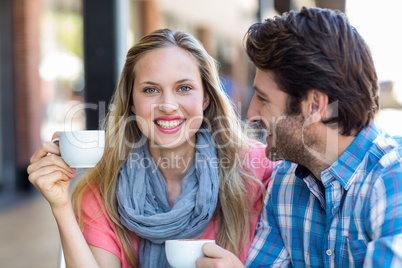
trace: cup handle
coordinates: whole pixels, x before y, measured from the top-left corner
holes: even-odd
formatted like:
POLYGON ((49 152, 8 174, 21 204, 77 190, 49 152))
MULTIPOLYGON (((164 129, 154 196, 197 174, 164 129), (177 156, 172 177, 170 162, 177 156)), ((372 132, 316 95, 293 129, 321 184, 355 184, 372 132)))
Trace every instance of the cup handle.
MULTIPOLYGON (((59 138, 54 138, 56 139, 54 139, 50 141, 54 143, 60 140, 59 138)), ((47 155, 51 155, 51 153, 47 153, 47 155)), ((61 155, 60 158, 62 158, 61 155)))

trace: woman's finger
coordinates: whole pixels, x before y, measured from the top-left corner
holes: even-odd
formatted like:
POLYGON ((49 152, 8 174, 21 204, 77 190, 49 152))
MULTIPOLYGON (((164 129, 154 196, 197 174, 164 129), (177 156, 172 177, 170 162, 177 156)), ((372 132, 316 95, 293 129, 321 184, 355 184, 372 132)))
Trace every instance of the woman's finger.
POLYGON ((56 144, 52 142, 47 142, 43 143, 30 159, 30 163, 34 163, 42 158, 46 156, 50 153, 51 154, 60 155, 60 153, 59 146, 56 144))
POLYGON ((66 174, 71 174, 75 173, 76 168, 73 168, 69 167, 67 163, 61 158, 57 155, 55 154, 51 154, 43 157, 37 161, 28 166, 27 170, 28 174, 30 174, 42 168, 49 166, 54 166, 65 171, 66 174))
MULTIPOLYGON (((67 172, 64 170, 59 169, 57 166, 46 166, 37 170, 36 170, 29 175, 28 179, 29 179, 31 183, 35 184, 39 178, 47 176, 56 172, 60 172, 64 174, 66 176, 62 176, 61 179, 64 180, 68 180, 76 177, 76 174, 73 172, 67 172)), ((55 182, 53 181, 55 180, 50 180, 51 183, 55 182)))
POLYGON ((52 208, 64 207, 68 206, 69 202, 69 191, 68 193, 70 183, 70 179, 62 172, 60 170, 35 178, 29 178, 35 181, 33 184, 44 197, 48 201, 52 208))
POLYGON ((52 136, 52 140, 57 139, 55 138, 59 138, 59 132, 55 132, 52 136))

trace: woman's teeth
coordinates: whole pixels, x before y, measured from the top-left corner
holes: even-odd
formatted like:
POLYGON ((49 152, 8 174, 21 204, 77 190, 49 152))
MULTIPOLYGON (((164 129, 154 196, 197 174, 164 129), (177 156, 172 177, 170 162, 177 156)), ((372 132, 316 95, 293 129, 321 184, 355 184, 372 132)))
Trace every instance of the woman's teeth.
POLYGON ((186 120, 182 119, 180 120, 171 120, 167 121, 161 120, 156 120, 155 123, 159 126, 166 129, 171 129, 176 127, 183 123, 186 120))

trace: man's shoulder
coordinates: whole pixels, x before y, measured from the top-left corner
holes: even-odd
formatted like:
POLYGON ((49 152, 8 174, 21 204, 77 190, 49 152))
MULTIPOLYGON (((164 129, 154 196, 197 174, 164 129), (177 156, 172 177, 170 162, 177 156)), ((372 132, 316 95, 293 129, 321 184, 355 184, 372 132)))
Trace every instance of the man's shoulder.
POLYGON ((379 169, 378 175, 385 180, 388 178, 392 180, 396 180, 400 183, 402 183, 402 146, 399 146, 394 148, 383 155, 379 161, 380 168, 379 169))
POLYGON ((370 169, 372 175, 371 178, 373 185, 380 183, 379 185, 392 183, 393 184, 398 183, 402 183, 402 137, 398 136, 391 136, 381 131, 380 134, 377 138, 373 140, 373 145, 369 152, 373 155, 368 157, 368 161, 365 167, 370 169))
POLYGON ((390 136, 383 133, 377 137, 373 142, 376 148, 372 151, 378 158, 378 163, 381 169, 387 169, 391 168, 394 169, 400 167, 402 163, 402 137, 398 136, 390 136))

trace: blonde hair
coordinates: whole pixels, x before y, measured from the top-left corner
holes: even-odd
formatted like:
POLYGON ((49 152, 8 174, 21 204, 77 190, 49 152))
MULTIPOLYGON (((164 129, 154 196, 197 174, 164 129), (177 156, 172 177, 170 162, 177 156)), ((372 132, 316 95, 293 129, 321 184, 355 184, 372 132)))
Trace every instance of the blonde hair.
POLYGON ((133 85, 136 73, 136 65, 143 55, 155 49, 173 46, 177 46, 187 51, 196 61, 200 71, 205 92, 210 98, 210 104, 204 112, 204 120, 213 135, 217 148, 219 161, 225 158, 225 165, 219 164, 219 197, 214 216, 219 225, 216 241, 219 245, 237 255, 243 250, 249 238, 250 227, 249 218, 259 211, 252 211, 252 204, 249 200, 254 200, 252 193, 256 193, 255 188, 262 185, 257 178, 251 175, 242 168, 238 157, 245 154, 244 150, 250 143, 241 126, 241 122, 230 101, 222 89, 218 74, 216 61, 207 53, 199 41, 188 33, 163 29, 154 32, 144 37, 128 51, 125 64, 105 122, 106 138, 106 144, 104 156, 95 168, 91 169, 76 185, 73 191, 72 198, 79 219, 80 227, 84 227, 81 208, 83 195, 88 188, 94 185, 99 189, 100 195, 106 211, 113 224, 127 259, 133 267, 138 267, 138 261, 130 237, 130 231, 121 224, 116 195, 117 182, 120 169, 132 150, 133 145, 140 140, 142 135, 135 121, 131 110, 133 85))

